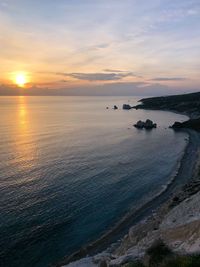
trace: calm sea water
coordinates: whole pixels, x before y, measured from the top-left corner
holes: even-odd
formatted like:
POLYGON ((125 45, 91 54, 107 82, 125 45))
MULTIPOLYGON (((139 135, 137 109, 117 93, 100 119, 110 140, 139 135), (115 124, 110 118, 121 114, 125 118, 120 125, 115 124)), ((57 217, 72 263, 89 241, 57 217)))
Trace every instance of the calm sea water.
POLYGON ((71 253, 86 243, 95 239, 109 229, 131 209, 136 207, 154 196, 169 182, 170 175, 175 168, 182 155, 186 142, 184 133, 175 133, 167 127, 176 120, 185 120, 184 116, 168 112, 136 110, 126 111, 120 110, 113 111, 111 107, 115 104, 121 107, 123 103, 136 104, 137 98, 130 97, 0 97, 0 233, 0 252, 2 266, 39 267, 44 267, 57 262, 64 256, 71 253), (138 130, 132 126, 138 119, 152 119, 160 126, 152 131, 138 130), (108 105, 110 109, 106 109, 108 105))

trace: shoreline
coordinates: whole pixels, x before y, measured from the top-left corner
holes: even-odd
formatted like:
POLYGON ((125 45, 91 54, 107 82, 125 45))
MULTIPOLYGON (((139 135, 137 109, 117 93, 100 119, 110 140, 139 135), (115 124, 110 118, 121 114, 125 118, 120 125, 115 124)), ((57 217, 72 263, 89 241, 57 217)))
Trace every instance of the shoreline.
POLYGON ((149 201, 137 209, 130 212, 117 223, 113 228, 109 230, 98 239, 86 245, 72 254, 66 257, 56 265, 57 267, 62 266, 89 256, 93 256, 99 253, 109 249, 112 251, 118 244, 120 239, 121 243, 123 239, 127 234, 131 228, 138 225, 143 221, 148 219, 154 213, 159 210, 175 195, 180 192, 183 186, 189 182, 194 174, 197 162, 198 149, 200 146, 200 139, 197 132, 190 130, 185 130, 189 136, 189 140, 183 152, 181 159, 177 163, 176 171, 174 169, 171 175, 175 172, 175 174, 169 182, 161 192, 155 196, 149 201))

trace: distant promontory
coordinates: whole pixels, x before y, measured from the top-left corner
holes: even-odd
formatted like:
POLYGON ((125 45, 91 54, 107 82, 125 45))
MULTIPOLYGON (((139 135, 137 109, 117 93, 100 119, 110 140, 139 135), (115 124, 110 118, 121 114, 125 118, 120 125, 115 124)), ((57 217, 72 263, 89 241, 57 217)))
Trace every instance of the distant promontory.
POLYGON ((157 97, 141 99, 142 100, 138 101, 142 103, 134 107, 136 109, 141 109, 162 110, 166 110, 181 113, 186 115, 190 117, 191 118, 187 121, 183 122, 176 122, 170 127, 172 128, 178 130, 176 129, 181 129, 185 128, 192 129, 198 131, 200 131, 200 92, 196 92, 198 93, 194 93, 179 95, 157 97))
POLYGON ((198 93, 194 93, 179 95, 167 96, 159 97, 155 97, 142 99, 140 100, 141 104, 138 105, 133 108, 140 109, 163 110, 167 110, 176 112, 181 113, 187 115, 191 118, 196 118, 200 117, 200 92, 196 92, 198 93))

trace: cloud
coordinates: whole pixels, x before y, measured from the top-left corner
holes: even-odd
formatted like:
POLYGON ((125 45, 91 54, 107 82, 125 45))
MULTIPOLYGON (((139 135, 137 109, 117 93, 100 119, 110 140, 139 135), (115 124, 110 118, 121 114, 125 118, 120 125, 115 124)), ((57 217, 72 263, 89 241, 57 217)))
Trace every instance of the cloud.
POLYGON ((120 80, 126 77, 131 76, 136 76, 131 72, 121 72, 117 71, 119 72, 101 73, 66 73, 58 72, 54 74, 58 75, 65 76, 80 80, 91 81, 113 81, 120 80))
POLYGON ((182 77, 158 77, 151 80, 154 81, 183 81, 188 80, 188 78, 182 77))
POLYGON ((154 84, 143 82, 123 82, 119 81, 111 83, 106 82, 99 85, 92 84, 80 86, 81 85, 76 85, 72 88, 71 84, 66 83, 65 87, 55 88, 55 84, 46 83, 40 84, 31 84, 28 90, 23 90, 15 85, 7 84, 0 84, 0 96, 5 95, 9 96, 13 95, 46 96, 44 95, 61 96, 65 96, 69 95, 74 96, 158 96, 172 94, 176 94, 199 91, 199 89, 195 88, 191 89, 182 87, 181 88, 177 87, 172 88, 166 85, 160 84, 158 83, 154 84))
POLYGON ((94 46, 95 48, 100 49, 106 48, 110 46, 110 44, 108 43, 104 43, 94 46))
POLYGON ((143 78, 143 76, 132 72, 131 71, 127 71, 115 69, 105 69, 102 71, 112 73, 120 73, 129 74, 126 76, 130 76, 139 78, 143 78))
POLYGON ((123 70, 109 69, 105 69, 102 71, 107 72, 112 72, 121 73, 128 72, 123 70))
POLYGON ((62 82, 65 83, 70 81, 62 79, 58 82, 62 82))

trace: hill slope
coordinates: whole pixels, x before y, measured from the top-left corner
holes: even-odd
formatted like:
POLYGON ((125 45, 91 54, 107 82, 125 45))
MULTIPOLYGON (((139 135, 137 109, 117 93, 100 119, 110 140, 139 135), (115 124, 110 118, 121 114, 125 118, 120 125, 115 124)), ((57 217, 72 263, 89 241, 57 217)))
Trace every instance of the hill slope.
POLYGON ((155 97, 142 99, 139 101, 143 103, 136 106, 134 107, 137 109, 143 109, 164 110, 168 110, 175 111, 177 112, 186 114, 192 118, 196 118, 200 116, 200 92, 196 92, 198 93, 194 93, 179 95, 168 96, 160 97, 155 97))

